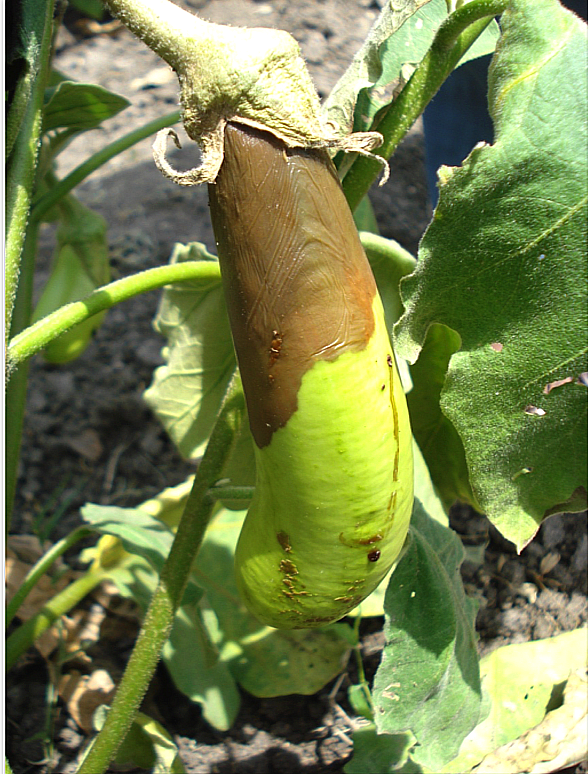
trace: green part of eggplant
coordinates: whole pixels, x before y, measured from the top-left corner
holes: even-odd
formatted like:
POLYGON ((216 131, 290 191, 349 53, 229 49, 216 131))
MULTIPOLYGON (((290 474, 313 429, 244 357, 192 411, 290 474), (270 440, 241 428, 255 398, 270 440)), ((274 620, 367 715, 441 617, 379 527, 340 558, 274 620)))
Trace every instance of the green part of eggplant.
POLYGON ((334 361, 319 361, 304 375, 298 395, 298 408, 284 427, 276 430, 268 447, 256 447, 257 489, 242 530, 236 552, 236 568, 238 588, 251 612, 263 623, 278 628, 310 628, 336 621, 355 607, 374 590, 398 558, 406 537, 413 504, 412 438, 405 398, 393 357, 379 297, 374 300, 375 331, 363 352, 346 352, 334 361))

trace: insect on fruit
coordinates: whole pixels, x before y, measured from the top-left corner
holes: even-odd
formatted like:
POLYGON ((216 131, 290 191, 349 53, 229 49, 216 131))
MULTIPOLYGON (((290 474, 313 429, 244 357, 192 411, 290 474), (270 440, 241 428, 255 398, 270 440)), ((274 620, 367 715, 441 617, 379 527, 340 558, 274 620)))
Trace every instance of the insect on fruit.
POLYGON ((332 163, 324 150, 287 149, 283 142, 265 131, 229 123, 225 133, 224 160, 215 184, 209 186, 211 210, 233 336, 245 393, 256 455, 257 479, 255 494, 243 526, 236 552, 236 581, 247 606, 261 622, 279 628, 304 628, 327 624, 344 616, 375 589, 398 557, 406 537, 413 501, 412 439, 404 394, 397 372, 376 285, 332 163))

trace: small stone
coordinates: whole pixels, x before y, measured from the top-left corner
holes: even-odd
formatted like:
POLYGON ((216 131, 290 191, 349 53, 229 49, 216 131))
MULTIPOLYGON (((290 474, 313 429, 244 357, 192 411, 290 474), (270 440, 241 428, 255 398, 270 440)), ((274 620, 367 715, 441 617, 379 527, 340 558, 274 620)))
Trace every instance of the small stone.
POLYGON ((530 604, 534 604, 537 599, 538 595, 538 590, 535 584, 529 582, 521 584, 517 591, 519 595, 526 599, 530 604))
POLYGON ((551 615, 547 615, 540 618, 535 624, 533 628, 533 640, 550 638, 552 636, 556 633, 556 625, 554 620, 551 615))
POLYGON ((315 64, 322 62, 325 57, 327 49, 327 42, 323 34, 315 29, 308 32, 306 39, 302 45, 302 52, 305 59, 309 62, 315 64))
POLYGON ((548 548, 553 548, 561 544, 565 538, 565 529, 562 517, 560 514, 549 517, 543 524, 541 539, 544 546, 548 548))
POLYGON ((578 573, 585 572, 588 562, 588 536, 585 532, 582 536, 577 548, 576 549, 571 560, 571 570, 578 573))

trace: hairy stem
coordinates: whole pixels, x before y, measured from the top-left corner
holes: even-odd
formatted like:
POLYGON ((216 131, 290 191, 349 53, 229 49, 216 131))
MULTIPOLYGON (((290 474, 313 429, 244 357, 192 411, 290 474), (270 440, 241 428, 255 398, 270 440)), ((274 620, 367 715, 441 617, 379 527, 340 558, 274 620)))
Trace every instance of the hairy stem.
POLYGON ((40 36, 36 75, 33 82, 28 85, 28 100, 25 112, 18 120, 18 132, 15 136, 7 166, 6 185, 6 240, 5 263, 5 331, 8 338, 12 325, 12 318, 19 280, 21 256, 25 239, 32 195, 35 179, 42 126, 44 89, 47 77, 52 36, 52 24, 54 0, 47 0, 38 8, 43 21, 39 32, 40 36))
POLYGON ((160 288, 175 282, 200 280, 205 285, 220 281, 220 271, 217 263, 212 261, 187 261, 182 263, 153 268, 116 281, 99 288, 81 300, 67 304, 26 329, 12 339, 8 347, 7 358, 9 369, 28 359, 68 329, 90 317, 136 295, 160 288))
POLYGON ((129 729, 157 665, 161 650, 171 630, 175 613, 180 603, 193 562, 198 552, 214 506, 214 500, 206 495, 208 490, 221 476, 244 416, 244 399, 240 379, 235 378, 230 386, 199 468, 169 555, 163 567, 158 585, 146 614, 140 634, 103 727, 93 743, 77 774, 100 774, 105 771, 129 729))
POLYGON ((211 25, 167 0, 103 0, 113 15, 117 16, 128 28, 177 72, 182 70, 183 53, 186 49, 186 37, 201 38, 204 30, 211 25))
MULTIPOLYGON (((5 402, 7 409, 5 416, 5 453, 6 457, 5 478, 5 529, 8 534, 16 489, 17 474, 28 385, 28 363, 21 363, 14 371, 6 385, 5 402)), ((11 336, 17 334, 29 324, 32 306, 33 277, 37 247, 38 225, 30 224, 27 233, 20 263, 21 273, 14 302, 11 324, 11 336)), ((8 378, 10 370, 7 366, 6 373, 8 378)))

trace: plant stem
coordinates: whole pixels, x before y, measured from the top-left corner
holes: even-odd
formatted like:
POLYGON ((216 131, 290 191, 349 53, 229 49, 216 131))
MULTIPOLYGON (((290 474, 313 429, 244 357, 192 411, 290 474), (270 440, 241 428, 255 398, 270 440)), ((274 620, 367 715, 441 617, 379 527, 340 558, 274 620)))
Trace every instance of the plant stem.
MULTIPOLYGON (((473 0, 451 14, 441 25, 428 51, 408 82, 391 105, 388 111, 376 128, 384 137, 384 144, 376 150, 376 154, 388 159, 465 53, 488 25, 493 17, 503 12, 507 6, 507 0, 473 0)), ((364 157, 358 157, 350 168, 343 181, 343 187, 351 209, 355 209, 381 170, 379 163, 364 157)))
POLYGON ((191 568, 200 546, 215 502, 205 494, 221 476, 244 416, 244 399, 240 379, 235 377, 228 391, 201 462, 169 555, 163 567, 158 585, 146 614, 142 628, 102 730, 97 735, 77 774, 100 774, 105 771, 130 727, 160 658, 160 653, 172 627, 175 612, 180 603, 191 568))
POLYGON ((187 261, 180 263, 157 267, 121 279, 97 289, 83 299, 64 306, 27 328, 11 340, 7 353, 8 369, 12 368, 41 350, 60 335, 74 325, 120 302, 149 291, 158 289, 172 283, 184 281, 198 281, 205 285, 220 281, 220 271, 217 263, 213 261, 187 261))
POLYGON ((226 486, 220 485, 210 488, 207 493, 207 496, 215 500, 248 500, 252 499, 255 490, 255 486, 236 486, 228 485, 226 486))
MULTIPOLYGON (((16 488, 17 472, 19 460, 28 383, 28 363, 21 363, 9 377, 10 370, 6 368, 6 376, 9 380, 6 385, 5 400, 5 454, 6 458, 5 477, 5 530, 8 535, 16 488)), ((20 276, 13 307, 10 333, 14 336, 29 324, 32 306, 32 298, 33 278, 37 248, 38 225, 32 223, 28 229, 20 263, 20 276)))
POLYGON ((130 30, 165 61, 177 72, 182 72, 185 53, 191 47, 187 45, 187 38, 202 39, 203 30, 211 25, 167 0, 117 0, 103 0, 113 15, 119 18, 125 25, 130 30))
POLYGON ((384 256, 391 260, 390 265, 391 270, 390 281, 394 283, 399 282, 401 278, 413 272, 416 267, 416 261, 412 254, 395 241, 370 232, 360 231, 360 240, 369 260, 371 260, 371 256, 384 256))
POLYGON ((70 610, 78 603, 103 580, 109 576, 109 569, 96 571, 89 571, 47 602, 39 613, 24 623, 10 635, 6 642, 6 669, 10 668, 17 660, 52 623, 70 610))
POLYGON ((6 189, 5 311, 5 330, 7 338, 11 329, 12 317, 19 280, 21 256, 25 239, 38 158, 38 153, 42 128, 44 91, 49 65, 49 55, 51 46, 54 0, 47 0, 38 7, 42 21, 40 33, 38 59, 38 70, 33 83, 28 86, 28 104, 23 116, 18 121, 18 133, 15 139, 7 166, 6 189))
POLYGON ((84 180, 97 169, 116 156, 142 140, 154 134, 159 130, 177 123, 180 119, 179 110, 158 118, 118 139, 94 154, 54 186, 38 200, 34 203, 31 215, 31 221, 40 222, 45 214, 64 196, 84 180))
POLYGON ((92 530, 86 527, 81 527, 76 530, 66 537, 56 543, 48 552, 44 554, 36 564, 29 572, 7 607, 6 612, 6 627, 8 627, 24 600, 40 578, 62 554, 80 540, 89 535, 92 534, 92 530))

